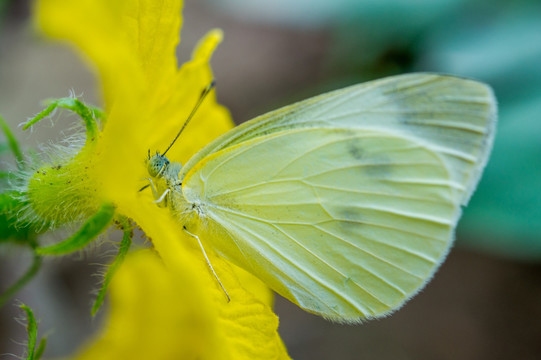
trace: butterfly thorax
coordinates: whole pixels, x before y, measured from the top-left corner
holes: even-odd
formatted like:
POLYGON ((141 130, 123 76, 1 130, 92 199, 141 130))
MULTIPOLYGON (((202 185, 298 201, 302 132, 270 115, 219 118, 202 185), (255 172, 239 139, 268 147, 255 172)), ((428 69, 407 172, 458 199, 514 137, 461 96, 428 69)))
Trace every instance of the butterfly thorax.
POLYGON ((169 188, 169 192, 164 200, 164 205, 170 208, 176 216, 178 216, 182 223, 186 225, 193 222, 194 216, 202 217, 204 210, 201 204, 197 203, 192 203, 188 201, 183 194, 182 185, 179 175, 183 165, 179 162, 171 162, 163 155, 157 153, 148 159, 147 169, 149 173, 156 185, 158 196, 161 196, 169 188))

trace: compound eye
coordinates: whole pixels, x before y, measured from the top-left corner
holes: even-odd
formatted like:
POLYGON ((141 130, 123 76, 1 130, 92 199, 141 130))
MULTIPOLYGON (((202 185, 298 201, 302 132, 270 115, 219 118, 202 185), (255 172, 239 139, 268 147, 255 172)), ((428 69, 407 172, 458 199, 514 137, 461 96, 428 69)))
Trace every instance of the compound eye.
POLYGON ((148 163, 147 169, 149 173, 152 177, 161 177, 165 171, 170 162, 169 161, 168 159, 163 156, 158 154, 151 157, 148 163))

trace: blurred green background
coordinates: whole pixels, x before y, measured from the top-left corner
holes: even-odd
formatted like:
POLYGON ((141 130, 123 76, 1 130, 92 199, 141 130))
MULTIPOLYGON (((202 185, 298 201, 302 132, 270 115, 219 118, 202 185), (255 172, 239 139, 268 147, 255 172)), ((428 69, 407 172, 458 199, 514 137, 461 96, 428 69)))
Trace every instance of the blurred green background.
MULTIPOLYGON (((541 1, 383 0, 376 1, 360 0, 186 0, 182 41, 178 54, 181 61, 186 60, 197 40, 210 28, 219 27, 225 30, 225 40, 213 58, 219 100, 228 107, 237 123, 280 106, 332 89, 393 74, 416 71, 434 71, 475 78, 493 86, 499 102, 499 122, 493 154, 480 184, 460 222, 457 234, 457 244, 433 280, 424 291, 391 317, 354 327, 332 324, 303 312, 284 300, 278 299, 276 308, 281 320, 281 333, 294 359, 540 359, 541 353, 541 1)), ((61 139, 61 130, 71 126, 64 123, 40 127, 32 134, 23 133, 16 126, 41 109, 40 101, 47 98, 67 96, 71 88, 90 103, 99 103, 94 77, 76 55, 63 47, 45 42, 34 33, 29 23, 30 3, 20 0, 0 0, 0 111, 27 147, 61 139)), ((102 325, 100 320, 89 320, 90 289, 96 288, 97 279, 91 278, 98 268, 89 264, 107 262, 97 250, 76 258, 47 261, 44 272, 17 297, 35 308, 37 317, 42 317, 41 330, 54 329, 46 356, 66 356, 102 325)), ((0 310, 0 353, 22 353, 22 347, 14 342, 24 339, 24 328, 14 322, 15 307, 9 305, 0 310)), ((30 255, 13 246, 4 246, 0 251, 0 290, 21 273, 30 260, 30 255)))

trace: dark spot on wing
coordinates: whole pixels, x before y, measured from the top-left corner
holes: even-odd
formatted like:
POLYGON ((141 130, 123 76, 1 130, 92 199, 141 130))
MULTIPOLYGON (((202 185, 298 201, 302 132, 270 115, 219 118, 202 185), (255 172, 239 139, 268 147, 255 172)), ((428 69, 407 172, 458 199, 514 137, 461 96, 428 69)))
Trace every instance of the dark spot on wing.
POLYGON ((351 141, 347 143, 346 147, 348 154, 354 159, 354 164, 358 164, 358 169, 361 175, 365 177, 383 178, 387 178, 391 175, 392 169, 392 162, 388 155, 380 152, 376 153, 370 151, 370 147, 365 148, 357 138, 355 141, 351 141))
POLYGON ((362 167, 362 171, 364 171, 368 176, 378 178, 388 178, 392 173, 392 163, 389 157, 385 154, 379 154, 367 157, 367 161, 362 167))
POLYGON ((338 212, 339 217, 338 224, 343 230, 346 233, 354 234, 357 232, 356 229, 363 225, 362 220, 363 217, 360 210, 354 207, 342 207, 338 212))
POLYGON ((353 139, 355 140, 349 142, 347 146, 347 150, 350 155, 356 160, 361 160, 364 156, 364 150, 360 143, 361 142, 357 139, 353 139))

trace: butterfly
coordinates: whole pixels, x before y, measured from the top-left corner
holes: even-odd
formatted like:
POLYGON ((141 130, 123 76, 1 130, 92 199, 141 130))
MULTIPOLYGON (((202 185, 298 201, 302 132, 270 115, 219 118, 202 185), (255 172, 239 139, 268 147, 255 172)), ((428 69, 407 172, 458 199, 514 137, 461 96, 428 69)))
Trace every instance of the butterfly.
MULTIPOLYGON (((334 321, 352 323, 385 315, 397 309, 425 285, 445 258, 454 239, 454 233, 461 211, 476 187, 491 150, 495 132, 496 103, 492 90, 487 85, 468 79, 429 73, 415 73, 381 79, 330 92, 271 112, 244 123, 214 140, 197 153, 185 165, 167 160, 165 153, 148 156, 149 179, 164 179, 167 187, 158 201, 164 200, 190 234, 201 238, 223 257, 258 277, 276 292, 308 311, 334 321)), ((152 185, 155 197, 160 195, 152 185)))

